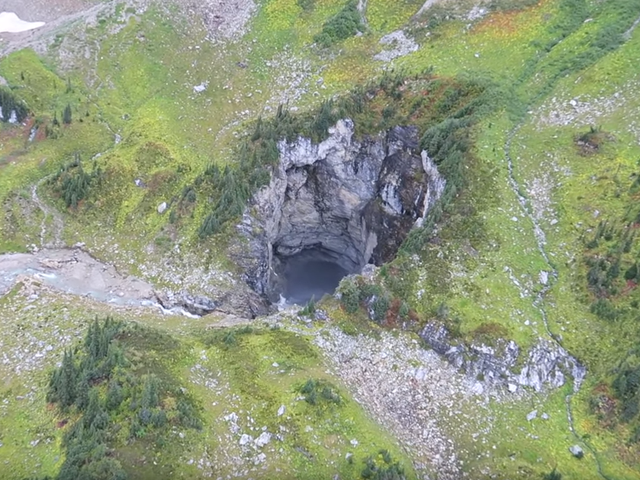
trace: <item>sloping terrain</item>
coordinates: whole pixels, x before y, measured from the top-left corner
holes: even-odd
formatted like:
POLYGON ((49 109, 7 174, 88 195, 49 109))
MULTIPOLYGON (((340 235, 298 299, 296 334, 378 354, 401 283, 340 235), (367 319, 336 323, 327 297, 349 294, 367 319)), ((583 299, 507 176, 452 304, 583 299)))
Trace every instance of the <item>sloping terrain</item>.
POLYGON ((31 32, 1 35, 0 196, 0 478, 365 478, 638 479, 640 470, 640 368, 638 200, 640 145, 640 1, 544 0, 445 1, 241 0, 181 1, 3 1, 0 9, 47 25, 31 32), (277 292, 278 262, 312 247, 340 263, 340 253, 315 243, 304 227, 331 225, 331 236, 356 238, 360 254, 379 263, 343 280, 336 293, 304 307, 271 304, 264 294, 277 292), (407 237, 392 235, 397 225, 415 225, 407 237), (361 179, 375 182, 374 196, 361 179), (384 246, 384 260, 375 255, 378 244, 384 246))

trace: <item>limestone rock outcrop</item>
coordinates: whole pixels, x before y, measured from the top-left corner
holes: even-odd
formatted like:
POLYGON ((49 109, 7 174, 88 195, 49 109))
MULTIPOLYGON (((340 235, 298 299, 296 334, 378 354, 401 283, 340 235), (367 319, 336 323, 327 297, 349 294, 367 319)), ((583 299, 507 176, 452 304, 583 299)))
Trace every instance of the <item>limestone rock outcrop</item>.
POLYGON ((503 385, 513 392, 524 386, 539 392, 547 388, 560 388, 569 379, 573 380, 574 390, 577 391, 586 374, 586 369, 562 347, 553 341, 541 339, 527 352, 522 352, 519 346, 513 341, 499 339, 494 346, 475 344, 468 345, 455 342, 442 324, 431 322, 426 325, 420 333, 421 338, 435 351, 446 358, 454 366, 466 372, 468 376, 487 386, 503 385))
POLYGON ((280 141, 279 145, 280 161, 272 172, 270 184, 256 193, 238 228, 248 242, 248 249, 235 257, 246 272, 246 281, 258 292, 276 299, 282 282, 281 260, 304 251, 312 252, 320 260, 336 263, 350 273, 358 272, 367 263, 381 264, 392 259, 407 234, 425 215, 444 190, 445 182, 426 152, 420 152, 417 127, 397 127, 374 136, 367 136, 360 140, 355 138, 353 121, 346 119, 337 122, 327 139, 317 144, 307 138, 299 137, 293 142, 280 141))

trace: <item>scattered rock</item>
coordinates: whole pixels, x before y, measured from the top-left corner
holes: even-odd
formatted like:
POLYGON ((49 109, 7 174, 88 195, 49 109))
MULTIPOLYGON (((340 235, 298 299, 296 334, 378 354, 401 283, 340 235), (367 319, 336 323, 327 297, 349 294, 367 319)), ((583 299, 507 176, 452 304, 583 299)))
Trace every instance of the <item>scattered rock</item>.
POLYGON ((537 418, 537 410, 532 410, 526 417, 527 421, 531 421, 536 418, 537 418))
POLYGON ((318 309, 314 313, 314 317, 316 321, 327 321, 329 317, 326 311, 318 309))
POLYGON ((168 310, 183 309, 191 315, 202 316, 212 313, 218 308, 219 303, 204 296, 200 295, 192 295, 184 291, 176 294, 170 291, 154 293, 158 302, 164 309, 168 310))
POLYGON ((374 60, 389 62, 394 59, 407 55, 418 50, 420 46, 411 38, 407 37, 404 31, 398 30, 384 36, 380 39, 380 44, 394 47, 390 50, 386 50, 374 56, 374 60))
POLYGON ((259 448, 263 447, 270 442, 271 438, 271 434, 267 432, 263 432, 254 440, 254 444, 259 448))
POLYGON ((282 404, 278 410, 277 414, 278 416, 282 416, 285 412, 285 406, 283 405, 282 404))
POLYGON ((244 434, 243 433, 239 441, 239 445, 244 446, 252 442, 253 440, 253 439, 250 435, 244 434))
POLYGON ((586 373, 586 369, 560 346, 552 341, 540 339, 527 353, 519 373, 514 372, 519 356, 523 354, 517 344, 511 340, 498 339, 493 347, 483 344, 462 344, 454 342, 450 337, 446 327, 436 322, 429 322, 419 334, 436 352, 448 359, 451 364, 464 370, 470 378, 482 378, 485 384, 501 384, 507 387, 511 384, 532 388, 539 393, 545 387, 558 388, 565 384, 566 378, 564 372, 571 372, 573 379, 574 389, 578 389, 586 373))
POLYGON ((573 456, 579 459, 583 458, 584 456, 584 452, 582 448, 578 445, 574 445, 570 447, 569 446, 569 450, 573 456))
POLYGON ((157 211, 160 215, 161 214, 165 212, 167 208, 167 203, 165 202, 163 202, 158 206, 157 211))
POLYGON ((201 84, 193 87, 194 92, 196 93, 200 93, 204 92, 207 88, 208 84, 208 82, 205 82, 201 84))

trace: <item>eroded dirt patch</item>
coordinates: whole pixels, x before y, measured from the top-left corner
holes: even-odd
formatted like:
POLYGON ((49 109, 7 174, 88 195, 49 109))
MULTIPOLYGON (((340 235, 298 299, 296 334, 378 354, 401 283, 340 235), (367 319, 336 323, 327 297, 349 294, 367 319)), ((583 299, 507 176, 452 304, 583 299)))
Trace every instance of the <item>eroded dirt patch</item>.
POLYGON ((118 273, 115 267, 100 262, 81 249, 57 249, 55 250, 42 250, 34 254, 9 254, 0 256, 0 295, 6 294, 17 282, 21 282, 26 277, 64 292, 93 298, 97 300, 118 304, 139 305, 154 298, 153 286, 132 276, 125 276, 118 273))

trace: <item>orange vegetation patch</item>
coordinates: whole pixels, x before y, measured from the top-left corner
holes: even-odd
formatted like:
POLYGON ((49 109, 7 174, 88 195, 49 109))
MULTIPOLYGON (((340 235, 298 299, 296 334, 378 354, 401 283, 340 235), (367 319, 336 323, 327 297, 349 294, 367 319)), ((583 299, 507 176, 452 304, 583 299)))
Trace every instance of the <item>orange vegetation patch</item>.
POLYGON ((526 14, 529 14, 533 11, 538 9, 546 4, 550 0, 541 0, 538 4, 523 9, 503 12, 497 12, 490 15, 480 22, 472 29, 472 33, 476 34, 489 33, 493 33, 499 36, 507 36, 520 30, 522 26, 521 17, 526 14))

